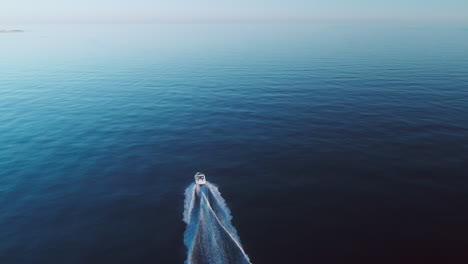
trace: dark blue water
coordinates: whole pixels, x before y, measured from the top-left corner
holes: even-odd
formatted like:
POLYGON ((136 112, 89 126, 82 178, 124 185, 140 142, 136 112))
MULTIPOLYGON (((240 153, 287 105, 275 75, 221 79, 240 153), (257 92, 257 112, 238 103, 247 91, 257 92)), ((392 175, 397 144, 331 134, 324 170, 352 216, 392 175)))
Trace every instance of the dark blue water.
POLYGON ((209 181, 217 184, 233 215, 232 222, 252 263, 429 263, 453 263, 468 258, 468 24, 363 24, 252 25, 24 25, 24 33, 0 34, 0 263, 159 263, 164 264, 183 263, 187 256, 183 238, 184 191, 197 171, 205 172, 209 181))

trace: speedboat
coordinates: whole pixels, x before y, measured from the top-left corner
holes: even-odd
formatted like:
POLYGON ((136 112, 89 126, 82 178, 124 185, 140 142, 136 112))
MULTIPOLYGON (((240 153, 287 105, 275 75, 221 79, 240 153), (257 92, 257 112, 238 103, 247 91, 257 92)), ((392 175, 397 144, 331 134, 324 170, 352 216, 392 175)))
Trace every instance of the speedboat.
POLYGON ((195 183, 198 185, 202 185, 206 184, 206 179, 205 174, 201 173, 202 172, 197 172, 194 177, 195 179, 195 183))

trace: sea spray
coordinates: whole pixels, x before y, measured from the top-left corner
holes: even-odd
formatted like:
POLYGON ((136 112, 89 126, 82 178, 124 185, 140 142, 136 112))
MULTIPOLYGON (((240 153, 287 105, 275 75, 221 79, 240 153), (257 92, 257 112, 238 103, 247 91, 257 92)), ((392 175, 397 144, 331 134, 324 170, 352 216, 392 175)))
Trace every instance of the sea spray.
POLYGON ((187 226, 184 235, 184 242, 187 248, 187 259, 184 264, 251 264, 249 259, 242 247, 236 230, 231 223, 232 216, 230 210, 221 195, 217 187, 208 182, 204 185, 191 184, 185 191, 185 199, 183 219, 187 226))

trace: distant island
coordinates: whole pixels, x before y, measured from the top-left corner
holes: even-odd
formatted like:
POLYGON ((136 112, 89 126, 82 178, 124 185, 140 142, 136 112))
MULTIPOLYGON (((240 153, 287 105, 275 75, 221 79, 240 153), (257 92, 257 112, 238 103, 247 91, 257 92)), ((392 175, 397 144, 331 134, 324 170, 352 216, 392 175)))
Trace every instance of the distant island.
POLYGON ((21 30, 1 30, 0 28, 0 33, 13 33, 24 32, 21 30))

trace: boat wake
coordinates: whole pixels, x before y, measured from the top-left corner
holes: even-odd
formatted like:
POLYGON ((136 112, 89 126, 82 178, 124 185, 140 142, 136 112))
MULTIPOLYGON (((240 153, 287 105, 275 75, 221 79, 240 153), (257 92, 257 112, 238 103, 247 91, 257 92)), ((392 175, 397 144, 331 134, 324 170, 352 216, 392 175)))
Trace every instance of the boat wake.
POLYGON ((242 247, 236 230, 231 223, 232 216, 228 207, 216 186, 208 182, 204 185, 191 184, 185 191, 185 202, 183 219, 187 226, 184 235, 184 242, 188 250, 186 264, 251 264, 249 258, 242 247))

